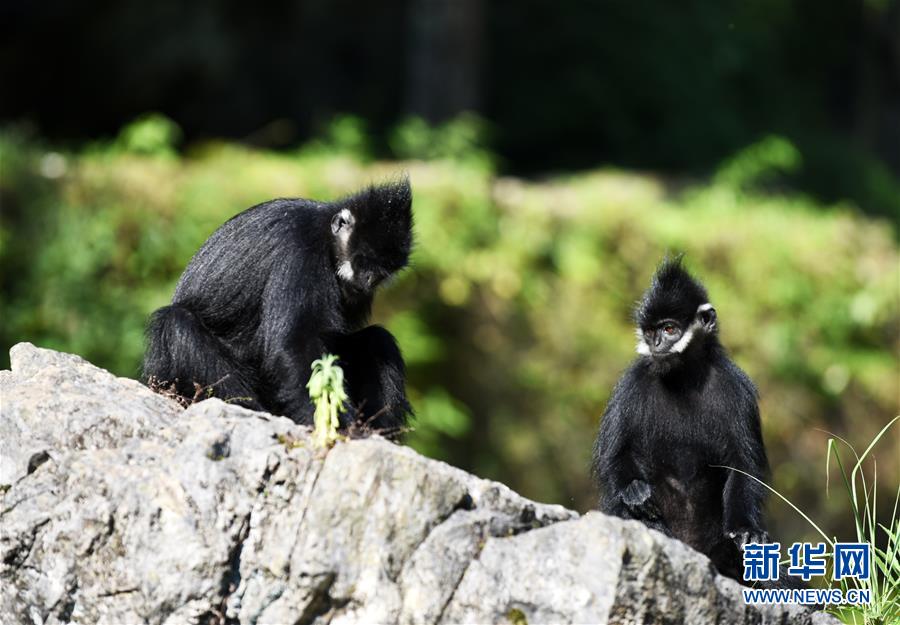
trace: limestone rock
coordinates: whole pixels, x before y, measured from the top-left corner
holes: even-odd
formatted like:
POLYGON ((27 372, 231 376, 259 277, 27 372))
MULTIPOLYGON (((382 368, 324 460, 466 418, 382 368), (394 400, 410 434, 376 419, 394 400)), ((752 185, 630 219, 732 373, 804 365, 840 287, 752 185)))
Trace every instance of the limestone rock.
POLYGON ((717 575, 706 557, 639 524, 529 501, 500 484, 483 480, 379 438, 341 442, 326 453, 310 448, 309 431, 285 418, 250 411, 212 399, 185 410, 134 381, 115 377, 79 358, 21 344, 12 349, 12 370, 0 374, 0 623, 514 623, 723 623, 833 623, 831 617, 794 608, 745 606, 737 583, 717 575))

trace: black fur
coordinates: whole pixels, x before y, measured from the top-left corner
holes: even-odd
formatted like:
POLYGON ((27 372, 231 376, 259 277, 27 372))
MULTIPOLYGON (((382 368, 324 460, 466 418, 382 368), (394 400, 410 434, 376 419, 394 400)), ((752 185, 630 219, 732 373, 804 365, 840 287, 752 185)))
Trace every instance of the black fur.
POLYGON ((365 327, 376 286, 406 265, 412 243, 411 189, 407 180, 373 188, 336 202, 322 203, 300 199, 277 199, 255 206, 237 215, 216 230, 195 255, 178 282, 172 304, 153 313, 148 328, 142 378, 175 384, 176 393, 192 399, 196 384, 211 389, 210 394, 245 406, 287 416, 301 423, 311 423, 314 410, 306 389, 312 362, 326 353, 339 354, 351 403, 371 425, 395 431, 404 425, 411 410, 405 395, 404 363, 392 335, 378 326, 365 327), (353 272, 339 275, 338 268, 348 260, 353 272))
POLYGON ((718 340, 715 312, 710 305, 698 313, 698 308, 709 303, 705 289, 676 260, 663 262, 636 310, 638 333, 648 347, 617 383, 602 420, 593 455, 593 472, 601 492, 600 507, 606 513, 637 520, 681 540, 709 556, 720 572, 741 581, 741 545, 767 540, 763 517, 765 490, 758 482, 721 466, 737 468, 763 480, 768 470, 757 403, 757 391, 750 378, 732 362, 718 340), (693 338, 680 353, 674 347, 693 324, 693 338))

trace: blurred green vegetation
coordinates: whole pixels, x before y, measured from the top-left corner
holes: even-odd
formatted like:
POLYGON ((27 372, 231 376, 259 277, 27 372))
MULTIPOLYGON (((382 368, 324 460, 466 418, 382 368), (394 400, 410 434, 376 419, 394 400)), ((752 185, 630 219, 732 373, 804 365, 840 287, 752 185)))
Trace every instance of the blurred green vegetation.
MULTIPOLYGON (((180 272, 205 238, 228 217, 258 202, 281 196, 331 199, 405 170, 413 181, 416 241, 411 267, 377 297, 374 319, 394 332, 408 361, 410 398, 419 416, 407 442, 426 454, 505 483, 532 498, 588 510, 595 501, 587 470, 592 439, 612 386, 634 355, 630 311, 660 259, 667 252, 684 251, 688 266, 704 280, 720 314, 724 342, 759 386, 774 486, 827 527, 853 531, 842 501, 826 500, 820 488, 828 430, 853 442, 868 441, 898 410, 898 350, 900 346, 900 254, 892 223, 866 216, 850 204, 825 205, 779 187, 779 177, 803 170, 803 157, 789 142, 773 136, 734 155, 709 180, 688 182, 609 168, 530 181, 497 175, 492 155, 479 146, 483 128, 476 118, 464 117, 435 128, 411 119, 393 130, 391 141, 407 161, 379 162, 368 152, 365 125, 353 118, 341 118, 320 138, 292 152, 261 151, 231 143, 207 142, 177 153, 178 128, 163 117, 149 115, 123 130, 118 138, 64 153, 10 128, 0 134, 0 257, 3 267, 0 336, 3 366, 8 366, 7 349, 18 341, 74 352, 122 376, 136 376, 142 351, 142 332, 148 313, 169 301, 180 272)), ((771 502, 774 534, 790 541, 809 535, 810 528, 783 505, 771 502)), ((879 481, 889 493, 900 477, 896 454, 879 465, 879 481)), ((896 438, 884 449, 897 451, 896 438)))

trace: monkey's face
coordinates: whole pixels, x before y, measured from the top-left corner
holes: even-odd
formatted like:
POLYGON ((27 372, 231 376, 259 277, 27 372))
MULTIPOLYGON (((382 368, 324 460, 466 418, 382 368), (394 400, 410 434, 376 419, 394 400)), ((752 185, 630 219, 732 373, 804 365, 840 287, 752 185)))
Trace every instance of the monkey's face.
POLYGON ((412 241, 412 226, 410 210, 395 212, 379 211, 376 215, 364 210, 356 214, 345 207, 332 218, 331 228, 334 238, 336 273, 342 284, 354 291, 365 294, 371 294, 379 284, 407 265, 412 241))
POLYGON ((703 343, 707 338, 715 335, 717 330, 716 312, 710 303, 704 302, 698 306, 694 314, 686 318, 676 318, 672 316, 665 316, 656 320, 650 320, 637 328, 638 340, 637 351, 640 355, 648 357, 658 364, 665 363, 665 368, 670 369, 681 363, 683 355, 690 349, 703 343))
POLYGON ((639 328, 640 340, 638 351, 643 354, 655 357, 666 357, 674 353, 680 353, 685 345, 692 337, 686 335, 681 323, 673 319, 663 319, 653 326, 645 328, 639 328))

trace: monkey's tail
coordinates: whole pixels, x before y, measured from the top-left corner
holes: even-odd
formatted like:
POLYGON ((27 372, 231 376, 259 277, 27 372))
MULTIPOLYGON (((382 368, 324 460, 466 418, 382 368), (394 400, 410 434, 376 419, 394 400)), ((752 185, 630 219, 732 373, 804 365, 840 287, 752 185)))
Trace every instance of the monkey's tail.
POLYGON ((254 390, 255 385, 251 373, 237 362, 223 342, 210 331, 196 314, 184 306, 175 304, 158 309, 151 315, 146 332, 147 345, 142 367, 141 380, 147 384, 152 383, 171 390, 190 402, 215 397, 250 408, 259 410, 263 409, 254 390))

